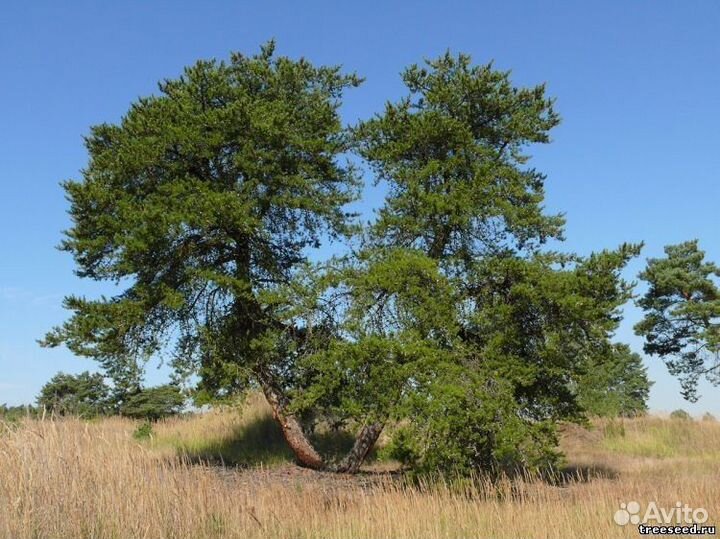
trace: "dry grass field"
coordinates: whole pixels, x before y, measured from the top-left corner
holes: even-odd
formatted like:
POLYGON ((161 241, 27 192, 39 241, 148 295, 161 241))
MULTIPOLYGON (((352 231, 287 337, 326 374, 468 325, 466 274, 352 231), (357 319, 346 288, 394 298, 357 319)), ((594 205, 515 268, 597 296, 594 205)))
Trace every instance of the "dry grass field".
POLYGON ((89 423, 73 419, 24 421, 16 425, 0 425, 0 539, 162 538, 397 538, 524 537, 590 538, 639 537, 636 526, 617 526, 612 518, 620 503, 633 500, 671 507, 678 501, 709 510, 709 525, 720 518, 720 423, 709 421, 685 421, 651 417, 629 420, 597 421, 591 430, 571 426, 564 430, 563 446, 568 458, 568 471, 553 480, 523 478, 493 482, 479 478, 473 482, 430 482, 411 485, 396 474, 382 472, 392 465, 377 462, 357 478, 312 472, 293 466, 263 405, 255 399, 241 411, 230 409, 166 421, 155 426, 150 439, 138 440, 133 437, 137 424, 117 417, 89 423))

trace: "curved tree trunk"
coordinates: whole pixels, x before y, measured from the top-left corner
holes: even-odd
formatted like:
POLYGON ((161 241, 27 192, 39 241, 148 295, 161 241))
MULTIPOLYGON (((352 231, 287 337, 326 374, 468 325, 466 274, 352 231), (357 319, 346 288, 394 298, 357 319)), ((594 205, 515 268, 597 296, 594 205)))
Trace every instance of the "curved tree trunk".
POLYGON ((384 427, 384 423, 371 423, 363 426, 356 439, 353 447, 339 465, 334 468, 334 471, 345 473, 357 473, 361 465, 377 441, 384 427))
MULTIPOLYGON (((288 400, 282 392, 273 381, 271 376, 266 372, 257 372, 257 377, 266 398, 272 410, 273 416, 280 426, 286 441, 293 452, 299 464, 305 467, 316 470, 326 469, 326 463, 308 438, 298 418, 292 413, 288 411, 288 400)), ((356 473, 377 441, 384 427, 384 422, 377 422, 364 425, 358 434, 352 448, 341 462, 336 466, 332 467, 332 471, 343 473, 356 473)))
POLYGON ((319 470, 325 468, 325 463, 323 459, 313 446, 295 415, 287 411, 287 399, 265 376, 261 376, 260 382, 265 396, 272 410, 274 419, 279 423, 285 439, 295 456, 299 464, 308 468, 319 470))

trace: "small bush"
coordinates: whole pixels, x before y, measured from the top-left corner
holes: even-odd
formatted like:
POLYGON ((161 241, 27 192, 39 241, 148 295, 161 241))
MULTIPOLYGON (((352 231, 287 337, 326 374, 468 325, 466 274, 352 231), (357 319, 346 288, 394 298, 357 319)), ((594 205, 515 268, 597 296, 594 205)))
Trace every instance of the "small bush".
POLYGON ((677 409, 670 414, 670 418, 672 419, 679 420, 690 420, 692 419, 689 413, 684 410, 680 409, 677 409))
POLYGON ((708 421, 713 422, 717 421, 716 417, 712 414, 708 412, 704 414, 702 418, 703 421, 708 421))
POLYGON ((153 431, 152 424, 148 421, 144 421, 137 426, 132 436, 137 440, 143 440, 150 439, 153 435, 153 431))

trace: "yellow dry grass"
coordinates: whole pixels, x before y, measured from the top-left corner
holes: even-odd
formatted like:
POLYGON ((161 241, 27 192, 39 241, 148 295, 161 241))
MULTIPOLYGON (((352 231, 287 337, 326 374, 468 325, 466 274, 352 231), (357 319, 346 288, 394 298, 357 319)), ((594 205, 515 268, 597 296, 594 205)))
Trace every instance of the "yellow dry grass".
POLYGON ((475 484, 453 485, 442 482, 411 487, 389 476, 370 485, 351 478, 341 479, 294 469, 288 463, 274 469, 222 470, 178 455, 203 455, 229 437, 244 433, 242 429, 262 419, 267 410, 256 402, 242 415, 232 409, 156 425, 154 439, 143 442, 133 439, 134 422, 116 418, 89 423, 73 419, 25 421, 19 426, 0 426, 0 539, 53 538, 61 539, 102 538, 388 538, 523 537, 592 538, 639 537, 633 526, 619 527, 611 519, 622 501, 655 501, 670 508, 678 501, 709 510, 711 524, 720 517, 720 423, 710 422, 685 422, 651 418, 596 423, 595 429, 567 428, 562 443, 578 476, 555 483, 525 478, 493 484, 479 479, 475 484))

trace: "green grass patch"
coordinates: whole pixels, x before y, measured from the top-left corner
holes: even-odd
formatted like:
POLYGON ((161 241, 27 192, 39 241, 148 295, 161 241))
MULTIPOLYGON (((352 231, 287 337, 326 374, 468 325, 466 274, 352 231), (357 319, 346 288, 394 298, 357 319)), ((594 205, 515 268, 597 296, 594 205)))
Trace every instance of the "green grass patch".
POLYGON ((647 418, 633 421, 613 420, 608 421, 600 427, 603 433, 602 446, 610 451, 635 457, 658 458, 693 457, 705 457, 720 456, 720 448, 717 444, 709 443, 708 437, 716 439, 720 431, 710 430, 707 426, 691 420, 647 418))

